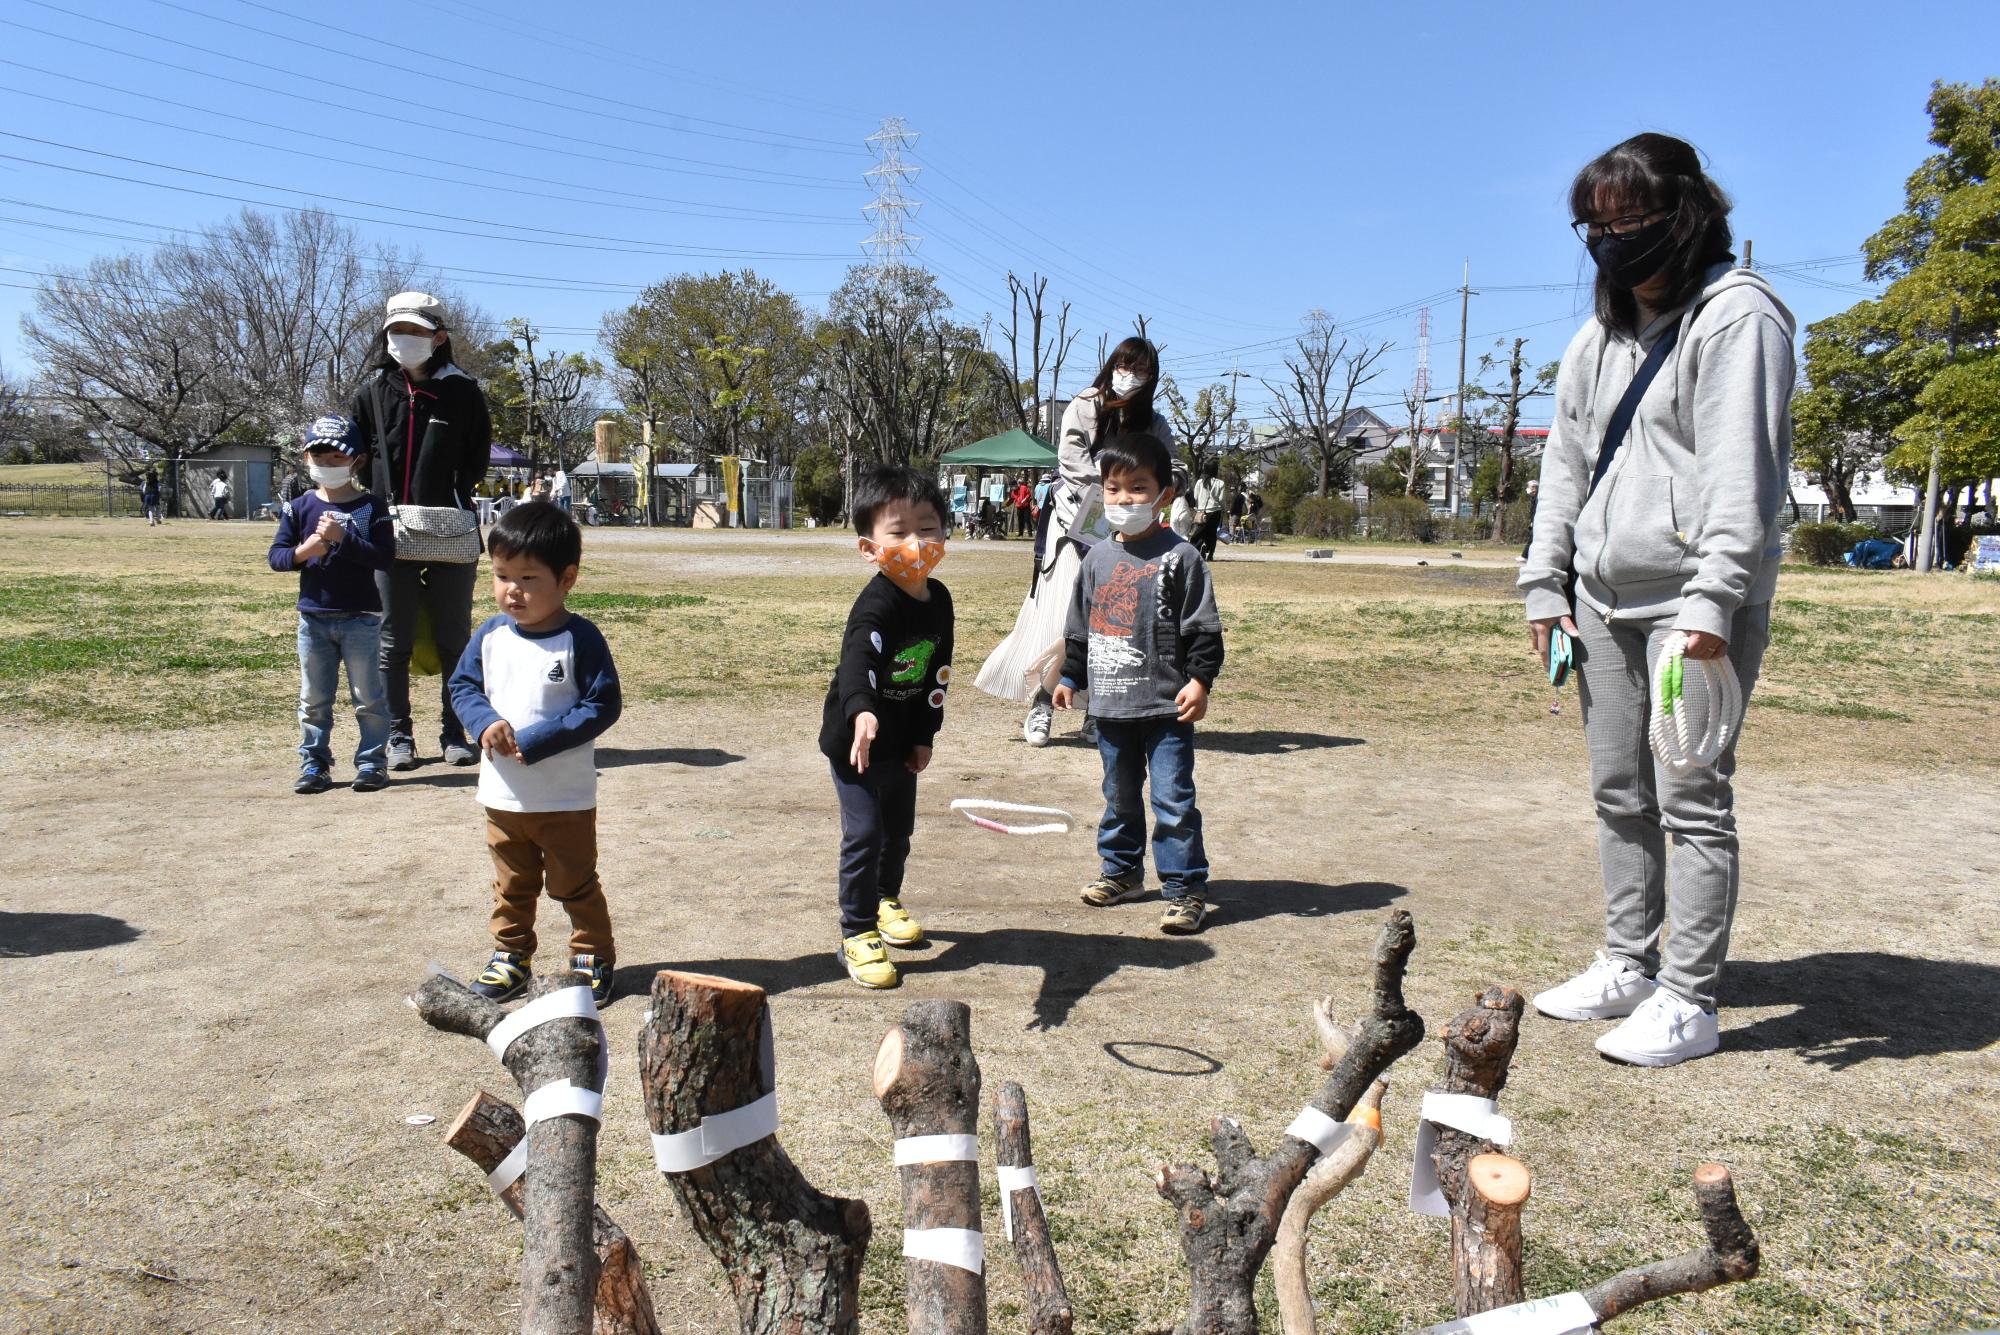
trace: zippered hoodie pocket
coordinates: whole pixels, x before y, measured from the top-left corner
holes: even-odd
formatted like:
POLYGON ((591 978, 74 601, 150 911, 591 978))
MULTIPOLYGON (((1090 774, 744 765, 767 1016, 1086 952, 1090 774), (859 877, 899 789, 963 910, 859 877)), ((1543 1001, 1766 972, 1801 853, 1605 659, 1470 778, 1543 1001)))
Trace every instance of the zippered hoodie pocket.
POLYGON ((1681 577, 1692 570, 1681 517, 1676 513, 1674 476, 1660 473, 1627 473, 1620 470, 1607 479, 1604 519, 1605 535, 1597 553, 1596 574, 1602 582, 1615 587, 1644 584, 1681 577))

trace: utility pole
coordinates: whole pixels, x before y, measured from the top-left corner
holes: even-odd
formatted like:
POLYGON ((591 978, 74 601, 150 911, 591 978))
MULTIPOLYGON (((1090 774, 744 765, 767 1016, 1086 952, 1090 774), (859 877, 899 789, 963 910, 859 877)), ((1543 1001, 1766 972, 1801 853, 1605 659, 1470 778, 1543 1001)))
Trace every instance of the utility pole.
POLYGON ((1746 238, 1744 245, 1744 255, 1742 268, 1754 270, 1754 240, 1746 238))
POLYGON ((1474 294, 1469 285, 1469 256, 1464 261, 1462 284, 1459 290, 1461 297, 1461 327, 1456 415, 1451 467, 1451 510, 1454 520, 1458 517, 1462 503, 1462 449, 1465 432, 1466 365, 1469 321, 1469 297, 1474 294))

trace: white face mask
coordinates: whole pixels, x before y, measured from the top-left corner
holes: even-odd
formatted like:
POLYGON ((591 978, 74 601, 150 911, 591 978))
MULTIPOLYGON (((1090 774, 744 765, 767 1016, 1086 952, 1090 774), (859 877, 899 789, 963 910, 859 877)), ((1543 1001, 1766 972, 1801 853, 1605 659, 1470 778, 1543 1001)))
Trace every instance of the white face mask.
POLYGON ((1125 370, 1118 370, 1113 373, 1111 384, 1114 397, 1120 400, 1127 399, 1146 383, 1146 378, 1125 370))
POLYGON ((388 352, 404 370, 416 370, 429 360, 435 350, 431 336, 390 333, 387 337, 388 352))
POLYGON ((332 490, 347 486, 352 478, 352 467, 348 465, 336 466, 326 466, 315 464, 308 464, 308 473, 315 484, 332 490))
POLYGON ((1157 505, 1119 504, 1107 502, 1103 507, 1106 521, 1115 532, 1128 537, 1137 536, 1153 526, 1156 521, 1157 505))

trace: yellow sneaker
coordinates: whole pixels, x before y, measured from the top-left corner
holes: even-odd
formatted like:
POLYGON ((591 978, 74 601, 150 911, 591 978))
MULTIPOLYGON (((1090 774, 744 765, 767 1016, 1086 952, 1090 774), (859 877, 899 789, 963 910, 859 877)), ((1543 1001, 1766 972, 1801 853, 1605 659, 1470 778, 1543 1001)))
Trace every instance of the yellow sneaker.
POLYGON ((923 927, 915 921, 896 899, 883 899, 878 906, 878 933, 888 944, 899 946, 916 946, 924 940, 923 927))
POLYGON ((844 938, 840 954, 850 978, 861 987, 873 989, 888 989, 896 987, 900 981, 897 967, 889 960, 880 933, 872 931, 866 931, 844 938))

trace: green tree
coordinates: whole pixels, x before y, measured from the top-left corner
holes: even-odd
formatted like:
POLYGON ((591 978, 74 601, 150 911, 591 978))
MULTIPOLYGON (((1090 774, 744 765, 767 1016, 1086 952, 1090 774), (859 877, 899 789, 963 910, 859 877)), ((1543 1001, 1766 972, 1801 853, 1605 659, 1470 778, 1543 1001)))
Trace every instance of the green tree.
POLYGON ((829 444, 815 443, 799 451, 794 461, 793 483, 795 503, 823 526, 837 520, 842 510, 844 495, 839 455, 829 444))
POLYGON ((629 308, 606 316, 599 336, 612 364, 610 380, 639 436, 652 429, 658 450, 667 447, 662 433, 698 459, 730 454, 785 463, 805 441, 817 349, 811 317, 794 297, 749 270, 708 275, 682 275, 654 284, 629 308))
POLYGON ((1940 359, 1941 351, 1927 343, 1912 344, 1902 337, 1880 302, 1870 300, 1809 326, 1805 346, 1805 387, 1794 397, 1794 463, 1824 490, 1838 518, 1851 522, 1856 518, 1852 489, 1866 474, 1881 468, 1886 455, 1897 446, 1897 430, 1915 413, 1917 395, 1940 359))

